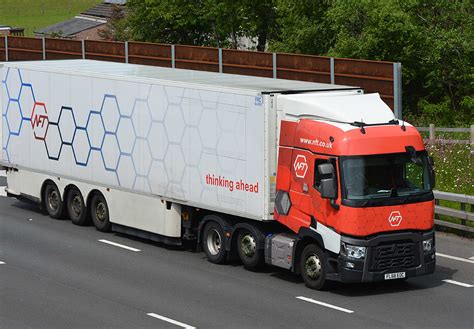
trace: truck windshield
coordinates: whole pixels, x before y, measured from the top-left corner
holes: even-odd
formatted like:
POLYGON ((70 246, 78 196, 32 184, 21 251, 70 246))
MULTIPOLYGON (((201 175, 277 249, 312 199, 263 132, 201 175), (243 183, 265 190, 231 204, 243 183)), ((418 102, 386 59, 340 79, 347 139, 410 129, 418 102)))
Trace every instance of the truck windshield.
POLYGON ((428 161, 426 152, 418 152, 415 154, 404 153, 364 156, 346 157, 341 159, 342 163, 343 191, 343 195, 345 199, 354 200, 364 200, 382 198, 408 197, 423 194, 431 191, 429 180, 428 161))

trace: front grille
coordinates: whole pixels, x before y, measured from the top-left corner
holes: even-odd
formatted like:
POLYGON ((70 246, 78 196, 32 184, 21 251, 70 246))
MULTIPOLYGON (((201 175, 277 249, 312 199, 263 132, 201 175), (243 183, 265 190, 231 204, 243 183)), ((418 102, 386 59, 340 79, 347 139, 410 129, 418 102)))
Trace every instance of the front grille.
POLYGON ((376 247, 376 258, 379 259, 391 258, 396 257, 413 255, 414 253, 414 244, 412 243, 406 243, 402 244, 398 244, 384 245, 376 247))
POLYGON ((418 253, 416 248, 416 244, 411 242, 407 243, 399 243, 385 244, 377 246, 372 249, 372 255, 370 264, 369 265, 371 271, 383 271, 393 269, 406 269, 416 267, 420 262, 418 253))
POLYGON ((413 256, 408 256, 410 257, 405 257, 391 258, 375 260, 375 269, 379 271, 388 270, 386 269, 403 268, 407 268, 414 267, 415 265, 415 257, 413 256))

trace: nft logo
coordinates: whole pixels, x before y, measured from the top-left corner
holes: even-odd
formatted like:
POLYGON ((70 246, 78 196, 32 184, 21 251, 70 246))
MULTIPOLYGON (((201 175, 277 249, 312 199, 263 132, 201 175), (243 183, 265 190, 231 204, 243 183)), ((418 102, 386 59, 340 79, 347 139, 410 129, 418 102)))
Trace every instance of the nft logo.
POLYGON ((396 227, 400 225, 403 218, 400 212, 398 211, 392 211, 388 218, 388 220, 390 224, 392 227, 396 227))
POLYGON ((308 166, 306 158, 304 155, 297 155, 293 166, 295 171, 296 176, 299 178, 304 178, 307 172, 308 166))
POLYGON ((49 123, 47 111, 45 104, 40 102, 35 102, 31 116, 30 120, 31 124, 34 134, 35 138, 39 140, 44 140, 48 131, 49 123))

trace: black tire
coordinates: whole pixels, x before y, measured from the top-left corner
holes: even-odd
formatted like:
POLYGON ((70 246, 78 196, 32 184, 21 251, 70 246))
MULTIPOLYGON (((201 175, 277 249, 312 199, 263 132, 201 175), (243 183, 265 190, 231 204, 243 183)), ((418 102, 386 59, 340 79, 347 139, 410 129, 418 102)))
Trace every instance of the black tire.
POLYGON ((257 237, 247 229, 241 229, 238 234, 237 241, 237 250, 240 258, 243 264, 247 268, 252 269, 260 267, 264 261, 264 249, 258 249, 258 242, 257 237))
POLYGON ((227 253, 225 249, 224 240, 224 233, 221 225, 216 222, 212 221, 205 225, 202 236, 202 246, 205 253, 209 262, 216 264, 222 264, 226 261, 227 253))
POLYGON ((326 275, 327 271, 326 264, 326 256, 317 245, 313 244, 309 244, 303 249, 300 260, 300 269, 301 275, 304 281, 306 286, 312 289, 319 290, 323 290, 327 286, 326 275))
POLYGON ((43 196, 45 208, 47 213, 51 218, 58 219, 62 219, 63 217, 64 204, 61 199, 61 195, 57 186, 53 183, 47 183, 44 192, 44 196, 43 196))
POLYGON ((109 212, 108 208, 107 203, 103 195, 97 193, 92 196, 91 203, 91 218, 93 223, 97 230, 104 232, 110 232, 111 228, 111 224, 109 218, 109 212))
POLYGON ((74 186, 69 189, 67 193, 66 203, 67 213, 73 224, 81 226, 88 224, 87 209, 83 198, 81 193, 78 188, 74 186))

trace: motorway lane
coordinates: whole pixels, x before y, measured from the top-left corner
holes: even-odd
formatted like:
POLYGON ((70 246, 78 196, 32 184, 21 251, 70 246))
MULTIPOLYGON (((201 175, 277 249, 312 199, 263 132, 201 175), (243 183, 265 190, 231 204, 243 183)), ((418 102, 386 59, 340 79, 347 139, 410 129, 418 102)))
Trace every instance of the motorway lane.
MULTIPOLYGON (((179 326, 146 315, 153 313, 196 327, 207 328, 236 327, 302 328, 319 327, 417 327, 474 328, 473 307, 474 288, 466 288, 443 282, 448 279, 474 284, 474 264, 438 257, 438 268, 434 275, 412 279, 405 282, 366 284, 336 285, 332 291, 320 292, 307 289, 300 279, 285 270, 266 268, 259 273, 248 271, 238 264, 221 266, 208 263, 203 254, 169 247, 121 235, 100 233, 91 227, 77 227, 66 221, 53 220, 41 214, 36 208, 10 198, 0 197, 0 260, 6 263, 0 266, 0 327, 11 328, 131 328, 164 327, 179 328, 179 326), (354 311, 350 314, 298 299, 298 295, 354 311), (101 238, 141 250, 135 252, 99 242, 101 238)), ((474 246, 472 241, 437 234, 438 247, 444 246, 467 257, 474 246)))

